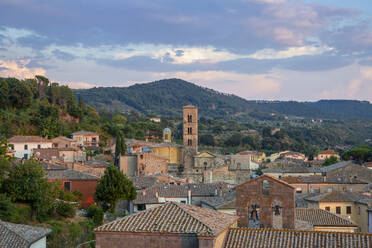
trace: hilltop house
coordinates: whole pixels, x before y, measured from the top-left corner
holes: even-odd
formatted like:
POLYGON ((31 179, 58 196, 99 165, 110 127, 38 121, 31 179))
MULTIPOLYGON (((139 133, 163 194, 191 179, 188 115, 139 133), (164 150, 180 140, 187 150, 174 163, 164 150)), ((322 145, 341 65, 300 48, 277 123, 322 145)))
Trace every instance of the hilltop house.
POLYGON ((337 160, 340 160, 340 155, 338 153, 331 149, 327 149, 327 150, 322 151, 318 153, 318 155, 313 159, 317 160, 321 160, 322 161, 328 159, 333 156, 337 158, 337 160))
POLYGON ((12 145, 12 149, 14 152, 14 157, 21 159, 23 158, 28 159, 32 156, 33 152, 34 149, 47 148, 52 148, 52 141, 49 140, 38 136, 14 136, 8 140, 8 144, 12 145))
POLYGON ((87 131, 79 131, 71 134, 74 141, 76 141, 78 146, 87 147, 99 147, 99 134, 93 132, 87 131))

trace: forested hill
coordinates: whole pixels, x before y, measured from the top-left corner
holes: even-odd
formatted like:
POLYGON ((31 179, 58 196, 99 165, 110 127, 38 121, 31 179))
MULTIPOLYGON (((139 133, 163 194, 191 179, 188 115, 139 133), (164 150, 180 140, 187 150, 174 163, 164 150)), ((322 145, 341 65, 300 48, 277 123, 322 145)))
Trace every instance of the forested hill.
POLYGON ((350 100, 323 100, 315 102, 273 101, 249 101, 234 95, 221 93, 211 89, 204 88, 180 79, 166 79, 145 84, 138 84, 128 87, 103 87, 88 89, 75 90, 75 96, 81 96, 85 103, 94 107, 101 111, 104 110, 122 112, 133 110, 146 114, 152 113, 163 115, 169 115, 180 114, 183 106, 191 103, 199 107, 200 114, 206 117, 235 117, 233 116, 252 117, 258 119, 270 118, 273 113, 278 114, 312 118, 337 119, 359 119, 372 120, 372 106, 369 102, 350 100))

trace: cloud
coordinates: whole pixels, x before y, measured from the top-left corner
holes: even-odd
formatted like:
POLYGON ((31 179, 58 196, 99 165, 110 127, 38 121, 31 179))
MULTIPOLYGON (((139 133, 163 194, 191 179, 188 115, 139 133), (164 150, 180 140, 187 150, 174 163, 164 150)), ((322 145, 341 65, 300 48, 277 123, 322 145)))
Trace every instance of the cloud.
POLYGON ((287 48, 289 49, 284 50, 266 49, 260 50, 251 55, 247 56, 250 58, 257 59, 282 59, 294 57, 298 56, 311 55, 319 55, 333 50, 335 48, 332 48, 324 45, 322 46, 311 46, 291 47, 287 48))
POLYGON ((98 86, 96 85, 85 82, 60 82, 61 85, 65 85, 73 89, 86 89, 96 87, 98 86))
POLYGON ((46 71, 42 68, 28 68, 27 65, 28 65, 30 61, 28 60, 10 61, 0 60, 0 76, 3 77, 15 77, 21 79, 28 78, 32 78, 36 75, 45 75, 46 71))

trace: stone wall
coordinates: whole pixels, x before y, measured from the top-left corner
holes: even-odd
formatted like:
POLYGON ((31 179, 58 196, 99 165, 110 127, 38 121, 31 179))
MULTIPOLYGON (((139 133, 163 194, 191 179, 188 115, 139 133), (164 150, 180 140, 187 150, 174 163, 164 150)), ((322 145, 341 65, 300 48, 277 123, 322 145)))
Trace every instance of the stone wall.
MULTIPOLYGON (((199 242, 197 236, 192 234, 167 234, 145 233, 127 233, 123 232, 119 233, 109 232, 96 232, 96 248, 120 248, 124 247, 137 248, 157 248, 161 247, 184 248, 207 248, 207 246, 199 246, 199 242)), ((210 247, 213 248, 213 246, 210 247)))
POLYGON ((330 177, 350 177, 359 179, 365 181, 369 183, 372 183, 372 170, 369 169, 359 165, 352 164, 327 172, 327 176, 330 177))
POLYGON ((237 197, 236 202, 237 213, 240 218, 238 225, 244 227, 249 227, 252 220, 251 216, 252 212, 258 212, 259 227, 269 228, 273 228, 273 223, 274 207, 278 205, 280 213, 282 217, 281 224, 283 228, 288 229, 286 228, 293 229, 295 226, 294 222, 295 216, 295 189, 287 184, 278 180, 265 176, 263 176, 240 185, 236 187, 236 193, 237 197))
POLYGON ((137 160, 138 175, 146 175, 163 174, 167 174, 169 161, 168 159, 154 154, 150 152, 146 152, 138 155, 137 160))
POLYGON ((121 155, 119 161, 120 172, 121 171, 125 174, 130 177, 137 176, 138 174, 138 168, 137 155, 121 155))

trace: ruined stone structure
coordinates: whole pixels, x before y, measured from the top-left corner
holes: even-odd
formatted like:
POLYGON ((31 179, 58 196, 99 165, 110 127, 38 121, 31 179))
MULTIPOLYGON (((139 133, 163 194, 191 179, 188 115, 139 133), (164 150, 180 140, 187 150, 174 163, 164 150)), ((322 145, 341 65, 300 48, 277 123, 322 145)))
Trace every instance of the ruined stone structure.
POLYGON ((277 179, 265 175, 242 184, 236 187, 236 204, 237 214, 240 218, 238 224, 241 227, 268 228, 295 229, 295 189, 290 185, 277 179))

